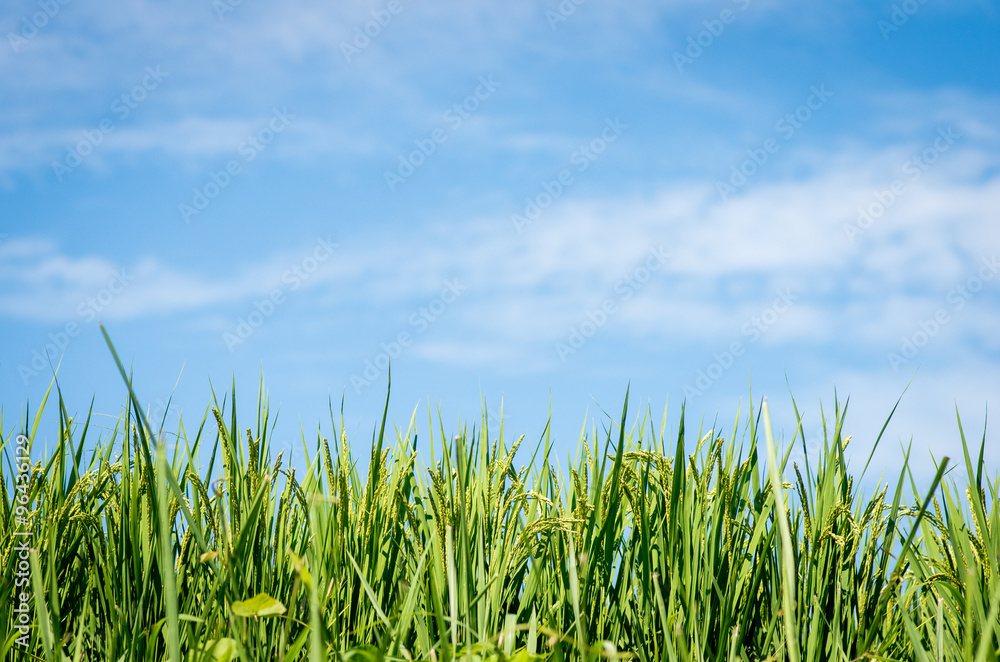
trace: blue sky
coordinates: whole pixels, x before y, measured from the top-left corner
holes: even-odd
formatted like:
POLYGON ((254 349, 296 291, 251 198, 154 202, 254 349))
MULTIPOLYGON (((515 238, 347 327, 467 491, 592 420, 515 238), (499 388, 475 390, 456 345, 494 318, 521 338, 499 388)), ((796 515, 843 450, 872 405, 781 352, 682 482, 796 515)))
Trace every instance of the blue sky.
POLYGON ((539 438, 551 403, 556 444, 571 449, 584 421, 619 413, 628 383, 634 411, 648 407, 673 430, 685 400, 690 425, 719 418, 728 432, 740 403, 767 394, 779 429, 793 429, 786 379, 806 415, 806 437, 820 433, 819 404, 851 396, 848 429, 863 460, 891 407, 915 374, 875 463, 890 469, 911 437, 923 473, 931 457, 957 452, 956 403, 976 439, 990 403, 1000 403, 1000 225, 1000 38, 1000 10, 994 2, 804 2, 749 0, 606 3, 593 0, 478 2, 129 2, 17 1, 4 4, 0 25, 0 400, 7 434, 28 403, 36 407, 61 360, 58 377, 71 412, 118 413, 124 389, 98 329, 103 322, 135 376, 140 398, 157 412, 173 393, 167 427, 196 426, 214 388, 225 392, 234 378, 249 423, 261 370, 280 420, 275 446, 300 447, 300 424, 311 439, 344 397, 348 435, 364 450, 382 409, 388 357, 393 363, 392 418, 404 429, 414 408, 440 408, 449 435, 464 420, 503 406, 509 432, 539 438))

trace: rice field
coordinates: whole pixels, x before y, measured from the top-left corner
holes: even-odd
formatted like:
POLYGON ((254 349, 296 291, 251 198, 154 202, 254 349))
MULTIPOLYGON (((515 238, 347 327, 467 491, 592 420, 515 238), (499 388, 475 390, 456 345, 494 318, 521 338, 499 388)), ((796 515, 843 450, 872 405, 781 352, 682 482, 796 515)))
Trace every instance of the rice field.
POLYGON ((574 458, 559 464, 546 427, 536 439, 510 438, 484 414, 456 436, 428 413, 429 454, 417 454, 417 412, 404 430, 384 419, 369 443, 349 438, 332 410, 328 437, 303 438, 307 467, 300 473, 271 448, 274 423, 261 387, 254 420, 237 420, 236 392, 213 396, 202 418, 167 431, 145 418, 125 370, 114 355, 130 393, 123 415, 99 435, 91 412, 80 421, 70 418, 60 392, 52 389, 37 410, 0 418, 3 499, 0 514, 0 646, 3 660, 283 661, 360 660, 576 660, 629 659, 644 661, 997 660, 1000 647, 1000 478, 982 462, 987 438, 967 440, 958 419, 964 457, 941 460, 933 481, 919 484, 905 455, 901 469, 866 495, 846 465, 846 404, 835 402, 823 449, 802 466, 789 460, 794 444, 806 445, 801 423, 795 439, 775 442, 766 399, 738 414, 731 432, 686 428, 683 407, 668 439, 666 414, 631 413, 626 392, 620 418, 581 432, 574 458), (58 408, 58 429, 39 429, 46 407, 58 408), (169 452, 160 440, 166 434, 179 440, 169 452), (362 445, 368 458, 364 474, 357 469, 362 445), (46 438, 52 453, 38 457, 46 438))

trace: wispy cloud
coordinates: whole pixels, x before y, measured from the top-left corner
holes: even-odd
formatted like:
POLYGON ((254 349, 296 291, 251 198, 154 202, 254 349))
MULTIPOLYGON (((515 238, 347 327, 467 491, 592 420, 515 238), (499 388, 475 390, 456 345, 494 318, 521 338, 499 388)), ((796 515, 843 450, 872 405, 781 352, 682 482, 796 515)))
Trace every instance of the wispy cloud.
MULTIPOLYGON (((96 308, 104 320, 146 319, 244 302, 267 293, 278 285, 295 279, 287 273, 297 265, 301 257, 287 252, 271 256, 265 261, 246 266, 228 278, 215 279, 166 265, 156 258, 148 256, 130 264, 117 264, 98 256, 71 256, 61 252, 55 242, 33 239, 12 239, 0 245, 0 316, 43 323, 60 323, 75 318, 80 307, 99 297, 102 291, 111 287, 116 295, 105 304, 96 308), (122 282, 128 284, 118 292, 113 284, 122 282)), ((312 280, 301 278, 303 289, 313 288, 322 278, 335 277, 338 268, 334 264, 331 270, 312 280)))
MULTIPOLYGON (((834 338, 868 343, 896 337, 981 259, 1000 249, 1000 233, 991 210, 1000 208, 1000 179, 984 170, 975 150, 959 150, 908 189, 886 216, 853 243, 845 234, 844 226, 855 221, 857 210, 897 172, 858 165, 868 163, 893 163, 898 151, 890 148, 893 158, 877 152, 830 159, 830 169, 808 179, 760 184, 728 202, 720 202, 711 186, 665 186, 658 195, 569 201, 554 207, 521 235, 502 216, 471 221, 459 218, 402 232, 391 241, 375 241, 362 231, 349 239, 351 246, 311 285, 325 307, 367 303, 390 307, 407 305, 440 287, 441 278, 455 276, 469 283, 469 294, 455 312, 454 329, 464 337, 529 345, 555 340, 654 248, 663 246, 673 257, 614 322, 619 332, 687 340, 732 334, 733 324, 773 297, 775 289, 792 286, 804 294, 777 338, 792 343, 834 338)), ((236 302, 257 295, 277 280, 292 258, 274 255, 223 280, 181 272, 151 257, 121 267, 99 257, 69 257, 50 242, 23 240, 5 244, 2 275, 7 292, 0 300, 0 309, 8 317, 58 321, 117 267, 135 273, 135 283, 108 314, 125 319, 236 302)), ((505 352, 483 349, 471 354, 501 360, 505 352)))

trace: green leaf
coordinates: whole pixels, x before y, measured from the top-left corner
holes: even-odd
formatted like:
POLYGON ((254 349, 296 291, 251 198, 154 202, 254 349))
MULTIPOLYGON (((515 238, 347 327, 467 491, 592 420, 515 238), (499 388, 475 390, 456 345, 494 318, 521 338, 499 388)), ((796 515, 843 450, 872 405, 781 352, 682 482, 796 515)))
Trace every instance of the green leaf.
POLYGON ((234 602, 231 608, 234 615, 245 617, 262 617, 277 616, 285 613, 286 609, 282 603, 269 595, 265 593, 260 593, 247 600, 234 602))
POLYGON ((210 656, 202 659, 208 659, 214 662, 231 662, 238 659, 237 647, 237 643, 234 639, 228 638, 224 638, 217 640, 210 640, 205 648, 205 655, 210 656))

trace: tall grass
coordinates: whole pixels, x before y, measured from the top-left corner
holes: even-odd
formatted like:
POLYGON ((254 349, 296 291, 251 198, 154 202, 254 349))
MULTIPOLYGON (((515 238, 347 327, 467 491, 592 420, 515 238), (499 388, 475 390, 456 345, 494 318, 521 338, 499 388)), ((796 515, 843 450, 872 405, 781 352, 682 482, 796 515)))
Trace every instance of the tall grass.
MULTIPOLYGON (((930 484, 918 485, 905 456, 897 478, 864 497, 845 463, 845 405, 834 402, 834 421, 815 466, 790 463, 791 443, 782 449, 772 435, 766 401, 740 418, 728 438, 716 430, 689 435, 682 408, 677 438, 665 438, 666 414, 657 426, 648 409, 629 424, 627 393, 620 420, 581 433, 574 460, 558 467, 547 428, 522 467, 514 465, 525 438, 507 439, 502 422, 495 437, 486 415, 453 439, 430 417, 429 457, 417 457, 416 413, 405 431, 387 428, 386 414, 372 440, 367 475, 360 475, 351 440, 331 410, 332 438, 302 439, 308 458, 301 476, 271 451, 273 420, 261 387, 255 420, 245 427, 237 419, 236 394, 215 397, 193 429, 180 422, 172 454, 143 415, 129 383, 127 407, 109 432, 94 442, 91 410, 82 422, 72 420, 57 388, 58 428, 52 453, 31 468, 28 527, 15 521, 14 467, 7 448, 0 524, 0 649, 4 659, 221 661, 228 660, 591 660, 628 657, 640 660, 997 660, 1000 643, 1000 482, 983 465, 984 434, 974 461, 960 424, 966 478, 961 488, 945 474, 946 458, 930 484), (16 530, 31 534, 31 588, 14 587, 16 530), (27 648, 18 644, 12 610, 21 591, 30 591, 33 619, 27 648)), ((35 442, 49 395, 34 416, 0 424, 5 449, 19 432, 35 442)))

